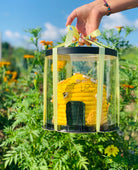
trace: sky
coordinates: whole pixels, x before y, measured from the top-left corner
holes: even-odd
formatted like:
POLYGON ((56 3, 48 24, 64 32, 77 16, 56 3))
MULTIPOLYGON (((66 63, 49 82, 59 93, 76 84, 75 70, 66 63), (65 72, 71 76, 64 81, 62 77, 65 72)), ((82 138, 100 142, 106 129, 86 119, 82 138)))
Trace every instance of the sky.
MULTIPOLYGON (((36 0, 0 0, 0 30, 2 42, 9 42, 13 46, 19 47, 21 46, 25 48, 31 48, 29 41, 30 37, 30 33, 24 31, 31 28, 41 27, 42 29, 41 39, 48 41, 52 41, 56 42, 56 41, 60 40, 61 36, 66 34, 66 21, 69 14, 76 8, 85 4, 92 2, 92 0, 36 0)), ((115 26, 124 26, 126 25, 131 26, 135 26, 136 30, 128 36, 129 42, 138 47, 138 8, 135 8, 122 12, 103 17, 99 28, 101 31, 105 29, 115 28, 115 26)), ((75 27, 76 20, 72 23, 75 27)))

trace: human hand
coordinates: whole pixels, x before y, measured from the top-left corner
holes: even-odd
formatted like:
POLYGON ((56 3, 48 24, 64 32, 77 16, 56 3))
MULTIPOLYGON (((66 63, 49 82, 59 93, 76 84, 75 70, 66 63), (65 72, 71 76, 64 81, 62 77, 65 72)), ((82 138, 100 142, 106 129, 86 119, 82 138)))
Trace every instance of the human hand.
POLYGON ((77 22, 76 27, 79 33, 81 34, 82 42, 82 43, 86 42, 83 40, 83 37, 85 37, 97 29, 98 29, 100 22, 103 16, 107 13, 106 9, 102 0, 98 0, 93 2, 82 6, 76 9, 69 15, 67 19, 66 26, 69 25, 71 25, 74 19, 77 18, 77 22))

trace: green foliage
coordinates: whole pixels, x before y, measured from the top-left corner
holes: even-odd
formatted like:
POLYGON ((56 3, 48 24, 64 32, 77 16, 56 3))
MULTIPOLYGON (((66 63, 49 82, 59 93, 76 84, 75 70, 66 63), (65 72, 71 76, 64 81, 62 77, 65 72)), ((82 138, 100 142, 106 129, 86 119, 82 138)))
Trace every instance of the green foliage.
POLYGON ((122 53, 123 50, 123 52, 127 49, 131 47, 132 47, 132 46, 126 38, 131 32, 135 30, 135 28, 126 26, 119 29, 115 29, 117 30, 113 29, 105 30, 102 32, 101 38, 107 45, 108 46, 112 48, 117 50, 118 52, 119 57, 122 53))
POLYGON ((35 28, 26 30, 26 32, 28 32, 32 35, 30 39, 37 49, 38 51, 38 40, 40 37, 40 33, 42 29, 39 27, 35 28))

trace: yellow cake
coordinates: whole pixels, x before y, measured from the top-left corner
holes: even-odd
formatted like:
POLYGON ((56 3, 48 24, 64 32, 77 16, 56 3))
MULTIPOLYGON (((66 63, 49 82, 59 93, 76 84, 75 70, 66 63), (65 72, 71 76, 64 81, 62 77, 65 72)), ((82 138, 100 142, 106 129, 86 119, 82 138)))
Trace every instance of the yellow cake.
MULTIPOLYGON (((70 101, 79 101, 84 103, 85 105, 85 125, 87 126, 91 126, 96 124, 96 116, 97 98, 97 82, 93 79, 92 78, 79 73, 75 73, 73 76, 65 80, 59 82, 57 87, 58 91, 58 125, 67 125, 66 110, 66 104, 70 101)), ((103 102, 101 120, 101 124, 103 124, 107 122, 108 103, 107 104, 106 95, 105 85, 103 88, 103 102)))

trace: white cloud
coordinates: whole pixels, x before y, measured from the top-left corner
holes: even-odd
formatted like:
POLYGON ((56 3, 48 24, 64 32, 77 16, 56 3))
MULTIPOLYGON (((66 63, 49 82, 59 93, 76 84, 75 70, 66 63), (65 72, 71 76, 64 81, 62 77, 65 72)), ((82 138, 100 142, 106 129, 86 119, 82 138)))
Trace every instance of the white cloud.
POLYGON ((15 38, 13 39, 19 38, 22 36, 17 32, 13 32, 9 30, 6 30, 5 33, 6 37, 11 38, 15 38))
POLYGON ((107 29, 111 29, 116 27, 114 26, 126 26, 126 25, 131 27, 135 26, 134 27, 138 28, 138 19, 134 20, 136 21, 131 21, 126 18, 125 15, 124 15, 121 13, 115 13, 117 14, 113 14, 109 16, 104 17, 102 21, 102 28, 107 29))
POLYGON ((134 25, 138 30, 138 19, 137 19, 134 24, 134 25))
MULTIPOLYGON (((102 28, 107 29, 115 28, 115 26, 126 26, 124 25, 132 26, 131 20, 130 22, 122 13, 115 13, 117 14, 113 14, 104 18, 103 19, 102 24, 102 28)), ((134 23, 133 24, 134 26, 134 23)))
POLYGON ((18 47, 22 47, 29 48, 27 47, 31 45, 29 45, 30 43, 30 37, 26 35, 23 35, 18 32, 13 32, 10 30, 6 30, 4 33, 4 41, 6 41, 10 43, 14 46, 18 47))
POLYGON ((57 40, 62 36, 66 34, 66 29, 62 28, 63 29, 58 28, 50 23, 48 22, 46 23, 44 24, 46 25, 44 25, 46 29, 44 32, 43 31, 41 35, 42 39, 43 39, 51 41, 57 40))
MULTIPOLYGON (((26 35, 22 34, 18 32, 14 32, 10 30, 6 30, 4 33, 4 41, 6 41, 10 43, 15 46, 21 46, 27 48, 25 47, 31 46, 30 39, 30 37, 26 35)), ((55 41, 60 39, 61 37, 62 36, 66 34, 66 29, 64 28, 59 28, 55 26, 48 22, 46 24, 45 22, 44 28, 45 26, 45 30, 41 33, 41 39, 43 39, 47 41, 55 41)))

